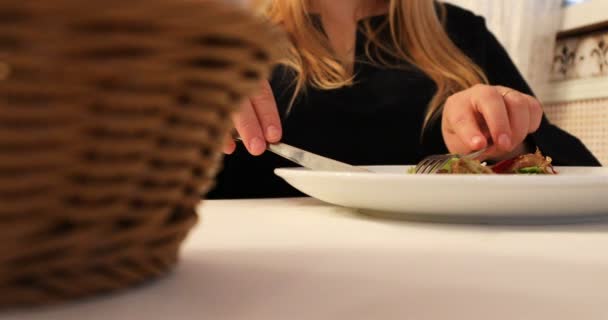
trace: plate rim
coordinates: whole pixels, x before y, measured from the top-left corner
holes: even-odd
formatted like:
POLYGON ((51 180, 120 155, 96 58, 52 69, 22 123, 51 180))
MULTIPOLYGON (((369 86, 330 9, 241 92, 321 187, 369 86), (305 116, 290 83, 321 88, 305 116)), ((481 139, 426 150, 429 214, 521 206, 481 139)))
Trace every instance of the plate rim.
POLYGON ((579 186, 583 185, 592 186, 597 185, 608 186, 608 167, 560 166, 555 167, 558 171, 562 168, 600 169, 605 172, 597 175, 577 173, 558 175, 471 175, 464 174, 450 175, 421 175, 407 174, 407 169, 413 165, 377 165, 375 166, 360 166, 366 168, 381 168, 393 167, 403 170, 403 174, 395 172, 342 172, 332 171, 312 170, 301 167, 287 167, 277 168, 273 171, 276 175, 286 180, 289 178, 324 179, 328 178, 337 179, 341 179, 349 181, 356 180, 371 180, 393 182, 440 183, 444 184, 473 183, 477 184, 486 183, 509 185, 526 183, 528 185, 558 186, 571 185, 579 186))

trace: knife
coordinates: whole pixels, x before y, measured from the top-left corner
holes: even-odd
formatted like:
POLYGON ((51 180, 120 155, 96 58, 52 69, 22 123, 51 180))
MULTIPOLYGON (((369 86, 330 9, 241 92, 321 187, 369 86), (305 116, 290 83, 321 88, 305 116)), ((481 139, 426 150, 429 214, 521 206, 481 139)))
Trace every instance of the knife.
MULTIPOLYGON (((267 145, 267 150, 272 152, 295 163, 312 170, 323 171, 352 172, 365 172, 369 173, 370 171, 366 169, 321 156, 311 152, 283 143, 273 143, 267 145)), ((242 142, 241 138, 237 136, 236 140, 242 142)))

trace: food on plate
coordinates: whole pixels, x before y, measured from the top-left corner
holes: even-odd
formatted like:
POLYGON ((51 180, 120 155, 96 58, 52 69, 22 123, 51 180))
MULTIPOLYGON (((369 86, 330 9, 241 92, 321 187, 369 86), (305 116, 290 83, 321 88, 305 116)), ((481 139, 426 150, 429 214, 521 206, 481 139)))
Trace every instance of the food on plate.
POLYGON ((491 174, 493 173, 492 169, 479 161, 479 160, 463 158, 452 158, 440 169, 436 172, 439 174, 491 174))
POLYGON ((505 173, 520 174, 554 174, 558 173, 554 169, 551 163, 553 159, 543 156, 541 152, 537 149, 536 153, 525 154, 512 159, 502 161, 492 166, 492 172, 501 174, 505 173))
POLYGON ((442 168, 437 171, 438 174, 554 174, 558 173, 554 169, 551 163, 553 159, 544 156, 538 149, 535 153, 524 154, 517 157, 499 162, 491 166, 474 159, 458 158, 451 158, 442 168))

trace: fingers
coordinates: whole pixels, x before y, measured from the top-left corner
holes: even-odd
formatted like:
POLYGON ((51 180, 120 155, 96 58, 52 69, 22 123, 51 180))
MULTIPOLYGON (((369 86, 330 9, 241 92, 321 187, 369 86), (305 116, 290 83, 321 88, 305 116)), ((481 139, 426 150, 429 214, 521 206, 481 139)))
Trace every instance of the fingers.
POLYGON ((223 152, 228 155, 233 153, 234 152, 236 148, 236 144, 231 135, 229 134, 227 134, 224 140, 223 152))
POLYGON ((463 92, 452 96, 446 102, 444 112, 444 122, 443 127, 447 129, 447 134, 456 136, 458 140, 451 139, 451 146, 450 150, 459 150, 458 153, 467 153, 471 150, 477 150, 487 146, 487 140, 482 131, 479 125, 473 108, 469 107, 470 93, 463 92))
POLYGON ((531 123, 530 118, 530 104, 531 100, 525 95, 519 92, 513 91, 503 97, 505 103, 511 128, 513 145, 516 146, 523 142, 526 137, 530 132, 530 127, 531 123))
POLYGON ((475 110, 481 114, 484 121, 498 150, 503 151, 510 151, 513 147, 513 141, 510 117, 503 97, 496 88, 489 86, 475 86, 471 92, 471 104, 475 110))
POLYGON ((263 81, 260 91, 255 95, 251 97, 251 102, 252 104, 264 134, 265 140, 271 143, 278 142, 282 137, 280 117, 274 96, 271 87, 267 81, 263 81))
POLYGON ((240 110, 232 116, 233 123, 245 146, 252 155, 260 155, 266 150, 266 144, 264 134, 257 116, 252 104, 249 99, 245 99, 241 106, 240 110))
POLYGON ((535 132, 539 127, 542 119, 543 113, 542 107, 539 101, 533 97, 501 86, 497 86, 498 91, 503 92, 503 98, 507 107, 511 124, 511 128, 513 135, 513 139, 515 146, 524 141, 528 134, 535 132))
POLYGON ((528 101, 528 103, 530 110, 528 133, 536 132, 539 128, 542 120, 543 114, 543 109, 540 102, 534 97, 528 95, 524 95, 528 101))
POLYGON ((539 127, 543 114, 542 108, 538 100, 533 97, 505 87, 495 86, 479 85, 451 96, 445 103, 442 118, 442 134, 450 152, 465 153, 485 147, 488 143, 486 137, 490 137, 493 141, 494 146, 485 153, 489 156, 498 156, 507 154, 522 145, 528 134, 536 131, 539 127))
MULTIPOLYGON (((243 102, 239 111, 233 115, 232 119, 236 129, 248 151, 253 155, 260 155, 265 151, 267 142, 273 143, 277 142, 281 139, 282 133, 281 124, 278 109, 270 86, 267 81, 263 81, 260 90, 253 96, 247 99, 243 102)), ((231 144, 227 141, 225 151, 233 151, 231 144)))

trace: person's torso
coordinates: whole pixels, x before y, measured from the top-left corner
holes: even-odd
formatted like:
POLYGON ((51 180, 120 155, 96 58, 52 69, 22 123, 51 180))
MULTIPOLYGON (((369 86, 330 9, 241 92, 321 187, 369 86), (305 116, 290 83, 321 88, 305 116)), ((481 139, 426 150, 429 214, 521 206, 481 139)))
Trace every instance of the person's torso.
MULTIPOLYGON (((326 90, 309 87, 298 98, 287 112, 292 94, 293 79, 284 67, 278 67, 271 82, 283 120, 284 142, 330 157, 360 165, 375 164, 403 164, 416 162, 421 156, 421 144, 422 124, 426 113, 426 109, 435 92, 435 85, 429 77, 414 67, 403 62, 400 68, 389 68, 370 61, 365 52, 366 37, 363 31, 357 31, 355 51, 354 81, 353 85, 338 89, 326 90)), ((369 19, 372 24, 380 24, 387 16, 376 16, 369 19)))

